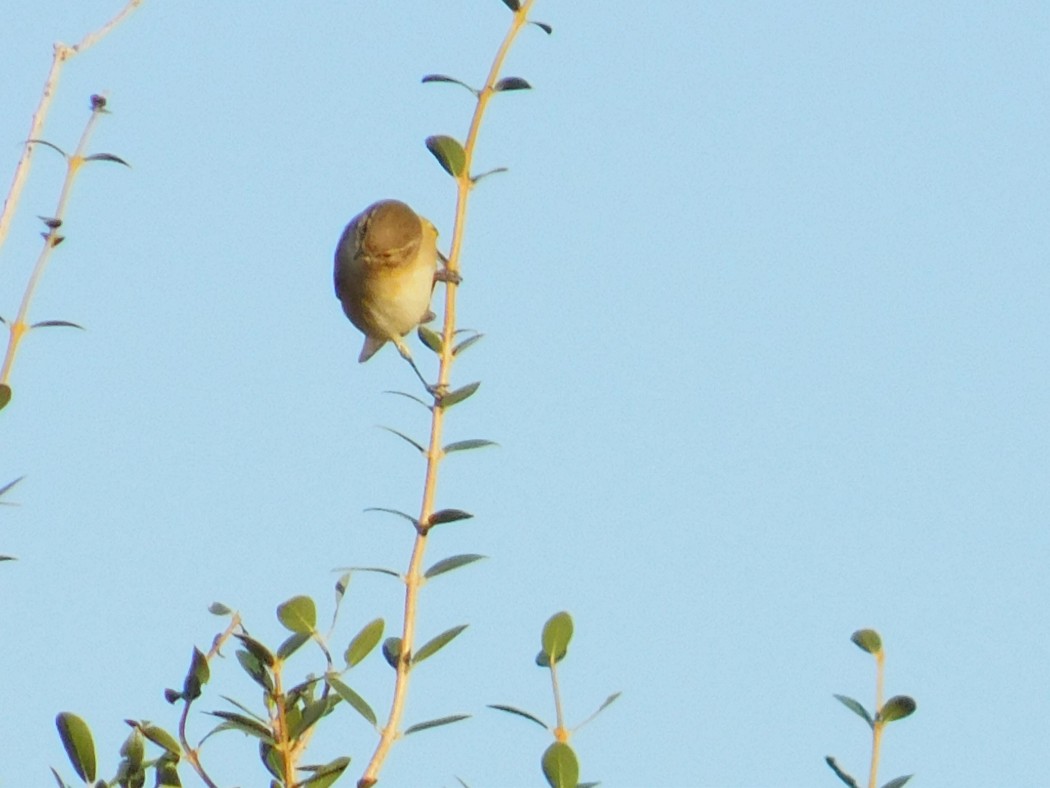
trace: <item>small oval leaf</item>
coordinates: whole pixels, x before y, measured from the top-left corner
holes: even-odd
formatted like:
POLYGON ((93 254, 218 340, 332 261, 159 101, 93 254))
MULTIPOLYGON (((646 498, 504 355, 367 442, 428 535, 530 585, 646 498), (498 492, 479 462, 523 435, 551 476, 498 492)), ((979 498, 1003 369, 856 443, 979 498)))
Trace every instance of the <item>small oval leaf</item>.
POLYGON ((552 26, 546 23, 537 21, 531 21, 531 19, 529 23, 538 27, 544 31, 548 35, 552 35, 553 31, 552 26))
POLYGON ((851 788, 860 788, 860 787, 854 778, 840 767, 834 758, 830 756, 826 756, 825 761, 827 764, 833 771, 845 784, 851 788))
POLYGON ((69 321, 55 320, 48 320, 46 321, 42 321, 32 324, 31 328, 35 329, 45 327, 70 327, 85 330, 83 326, 69 321))
POLYGON ((458 625, 447 630, 436 636, 420 647, 412 657, 412 663, 416 665, 434 654, 450 642, 466 629, 468 625, 458 625))
POLYGON ((105 153, 91 155, 84 158, 84 161, 107 161, 121 164, 130 168, 130 165, 124 160, 114 155, 105 153))
POLYGON ((364 626, 351 641, 345 653, 345 660, 348 667, 352 667, 360 663, 378 644, 382 637, 385 625, 383 618, 377 618, 364 626))
POLYGON ((138 730, 149 740, 162 748, 169 753, 177 757, 181 756, 181 748, 174 736, 158 726, 148 723, 144 723, 138 726, 138 730))
POLYGON ((473 382, 440 397, 439 402, 439 406, 447 409, 465 400, 474 394, 480 386, 480 382, 473 382))
POLYGON ((472 514, 462 510, 456 509, 443 509, 433 513, 428 517, 427 522, 428 528, 436 525, 460 521, 473 518, 472 514))
POLYGON ((893 779, 883 785, 882 788, 901 788, 910 780, 913 775, 905 775, 893 779))
POLYGON ((301 647, 310 640, 310 633, 305 633, 297 632, 290 635, 278 648, 276 654, 279 659, 286 660, 301 647))
POLYGON ((916 701, 908 696, 899 695, 891 698, 883 705, 878 715, 878 721, 886 723, 905 718, 915 712, 917 708, 916 701))
POLYGON ((75 772, 84 782, 94 782, 96 778, 96 761, 94 744, 90 728, 84 720, 76 715, 68 712, 61 712, 56 717, 56 725, 60 738, 75 772))
POLYGON ((417 326, 417 334, 420 340, 425 346, 436 354, 441 354, 443 345, 441 335, 423 325, 417 326))
POLYGON ((462 86, 473 94, 478 96, 478 91, 469 85, 459 80, 446 75, 438 74, 425 75, 422 79, 422 83, 448 83, 462 86))
POLYGON ((478 554, 460 554, 440 560, 430 567, 424 574, 425 579, 430 579, 434 577, 485 558, 485 556, 478 554))
POLYGON ((499 445, 493 441, 482 439, 470 439, 468 440, 458 441, 447 444, 442 450, 445 454, 460 451, 499 445))
POLYGON ((511 10, 517 12, 520 8, 520 0, 503 0, 504 4, 511 10))
POLYGON ((406 435, 394 429, 383 426, 379 427, 401 438, 417 449, 422 454, 426 454, 426 450, 422 445, 406 435))
POLYGON ((573 750, 567 744, 560 742, 554 742, 544 753, 542 757, 542 768, 549 785, 553 788, 576 788, 579 780, 579 765, 573 750))
POLYGON ((7 384, 0 384, 0 409, 4 409, 10 401, 12 396, 12 389, 7 384))
POLYGON ((459 354, 483 338, 484 334, 477 333, 459 343, 454 347, 452 352, 454 356, 459 354))
POLYGON ((874 655, 878 653, 882 650, 882 645, 881 638, 875 630, 871 629, 862 629, 853 633, 851 637, 851 641, 860 648, 865 651, 874 655))
POLYGON ((189 670, 184 680, 182 695, 184 699, 191 701, 201 696, 201 687, 208 682, 210 675, 209 665, 206 657, 199 649, 194 648, 189 670))
POLYGON ((471 717, 467 714, 455 714, 415 724, 406 729, 403 735, 409 735, 413 733, 432 728, 450 724, 471 717))
POLYGON ((389 637, 383 643, 382 649, 384 657, 390 666, 396 669, 401 654, 402 642, 401 638, 397 637, 389 637))
POLYGON ((348 686, 333 676, 328 676, 327 680, 329 684, 344 701, 345 701, 373 726, 377 726, 377 718, 370 706, 364 699, 348 686))
POLYGON ((869 713, 862 704, 854 699, 847 696, 835 694, 834 697, 851 710, 863 719, 872 727, 874 726, 874 721, 869 713))
POLYGON ((550 729, 548 725, 535 716, 518 708, 501 704, 489 704, 488 707, 493 709, 498 710, 519 716, 529 720, 546 729, 550 729))
POLYGON ((233 612, 230 608, 219 602, 214 602, 209 606, 208 611, 212 614, 218 616, 225 616, 229 615, 233 612))
POLYGON ((466 160, 464 149, 458 141, 451 137, 443 135, 435 135, 426 138, 426 146, 446 171, 454 177, 458 177, 464 171, 466 160))
POLYGON ((551 663, 557 663, 566 656, 568 646, 573 634, 573 623, 569 612, 562 611, 552 616, 545 624, 542 631, 541 642, 543 652, 551 663))
POLYGON ((506 77, 499 80, 494 86, 494 90, 499 91, 527 90, 533 88, 525 79, 518 77, 506 77))
POLYGON ((316 606, 313 600, 307 596, 301 595, 292 598, 277 607, 277 618, 283 626, 293 633, 308 635, 316 629, 316 606))

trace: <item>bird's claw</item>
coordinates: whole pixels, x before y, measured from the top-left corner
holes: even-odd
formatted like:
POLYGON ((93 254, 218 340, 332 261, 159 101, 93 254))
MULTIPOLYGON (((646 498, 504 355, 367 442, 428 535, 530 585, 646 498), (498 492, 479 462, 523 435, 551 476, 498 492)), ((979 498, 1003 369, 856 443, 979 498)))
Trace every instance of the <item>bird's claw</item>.
POLYGON ((442 268, 435 273, 434 277, 435 281, 440 281, 449 284, 459 285, 463 282, 462 277, 458 272, 446 268, 442 268))

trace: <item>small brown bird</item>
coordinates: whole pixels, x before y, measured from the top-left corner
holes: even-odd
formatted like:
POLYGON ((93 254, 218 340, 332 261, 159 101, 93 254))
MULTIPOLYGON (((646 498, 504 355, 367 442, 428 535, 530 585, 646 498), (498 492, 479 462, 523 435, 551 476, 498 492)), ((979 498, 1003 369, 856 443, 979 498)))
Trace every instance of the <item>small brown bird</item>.
POLYGON ((402 338, 419 325, 435 317, 429 308, 437 270, 437 230, 431 222, 419 216, 405 203, 395 200, 383 200, 373 204, 351 220, 342 234, 335 253, 334 281, 336 294, 347 317, 366 337, 358 362, 365 362, 387 342, 394 343, 403 357, 412 362, 411 353, 402 338))

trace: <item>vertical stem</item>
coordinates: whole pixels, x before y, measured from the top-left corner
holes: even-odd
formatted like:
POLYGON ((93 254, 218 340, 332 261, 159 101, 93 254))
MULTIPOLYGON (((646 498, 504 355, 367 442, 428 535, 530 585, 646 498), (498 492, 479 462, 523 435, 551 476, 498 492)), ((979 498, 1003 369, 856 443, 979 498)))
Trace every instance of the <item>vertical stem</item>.
MULTIPOLYGON (((445 411, 441 403, 441 395, 447 391, 452 367, 456 313, 457 283, 446 282, 444 316, 438 380, 435 389, 429 444, 426 454, 426 471, 416 535, 405 578, 405 597, 400 656, 397 661, 394 691, 389 714, 372 757, 358 782, 358 788, 371 788, 378 780, 379 773, 397 737, 407 696, 416 626, 419 593, 423 580, 421 569, 425 552, 430 517, 433 512, 439 469, 444 456, 442 441, 445 411)), ((513 21, 492 63, 484 88, 480 91, 464 146, 465 158, 463 170, 457 178, 457 199, 453 233, 446 268, 454 274, 459 272, 461 254, 469 196, 474 183, 470 175, 475 145, 487 104, 493 93, 505 58, 514 40, 526 22, 528 12, 535 0, 527 0, 514 15, 513 21)))
POLYGON ((100 114, 105 111, 105 101, 100 97, 95 96, 92 103, 92 112, 86 124, 75 152, 72 156, 67 157, 67 171, 53 219, 45 236, 44 244, 29 279, 16 317, 9 327, 9 341, 2 368, 0 368, 0 384, 8 384, 12 367, 23 337, 29 329, 28 318, 29 308, 40 280, 49 261, 52 250, 63 240, 59 233, 73 185, 79 172, 85 161, 84 154, 88 141, 100 114))
POLYGON ((881 719, 881 711, 883 703, 884 671, 885 655, 881 647, 875 655, 876 667, 876 689, 875 718, 872 730, 872 752, 869 776, 869 788, 876 788, 882 735, 884 724, 881 719))
POLYGON ((62 66, 67 60, 91 47, 105 36, 139 6, 143 0, 129 0, 125 7, 99 29, 85 36, 78 44, 71 46, 59 43, 54 45, 53 58, 41 95, 38 105, 31 118, 31 125, 12 179, 8 194, 0 211, 0 248, 5 241, 15 209, 29 174, 34 146, 27 140, 40 139, 47 114, 57 86, 62 66))

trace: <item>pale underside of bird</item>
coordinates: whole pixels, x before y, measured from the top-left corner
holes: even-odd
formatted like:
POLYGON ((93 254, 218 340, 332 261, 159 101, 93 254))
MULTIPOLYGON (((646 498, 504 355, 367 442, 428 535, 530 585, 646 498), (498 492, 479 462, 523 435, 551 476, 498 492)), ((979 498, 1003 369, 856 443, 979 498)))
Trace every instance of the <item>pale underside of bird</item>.
POLYGON ((434 318, 429 308, 437 270, 437 231, 433 224, 418 215, 405 203, 394 200, 383 200, 370 206, 351 220, 344 231, 336 249, 334 277, 335 291, 347 317, 366 337, 358 361, 365 362, 389 341, 395 344, 403 357, 412 359, 403 337, 418 326, 434 318))

